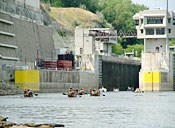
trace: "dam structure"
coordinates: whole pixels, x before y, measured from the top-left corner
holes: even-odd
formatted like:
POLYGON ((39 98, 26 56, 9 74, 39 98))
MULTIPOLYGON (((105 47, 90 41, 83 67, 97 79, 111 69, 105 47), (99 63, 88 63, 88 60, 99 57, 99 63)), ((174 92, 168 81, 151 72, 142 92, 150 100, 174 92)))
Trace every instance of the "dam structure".
POLYGON ((133 18, 135 21, 135 23, 137 31, 137 38, 140 39, 144 39, 144 50, 142 54, 141 65, 141 69, 139 75, 139 86, 141 90, 146 91, 169 91, 174 90, 175 84, 175 55, 174 51, 170 51, 169 48, 169 43, 170 39, 175 38, 175 13, 171 11, 158 9, 153 9, 155 10, 145 10, 135 14, 133 18))
POLYGON ((29 0, 15 0, 9 1, 5 0, 0 2, 0 83, 4 82, 8 82, 17 86, 23 89, 28 88, 41 92, 66 92, 70 87, 77 88, 83 88, 87 89, 92 88, 99 88, 103 86, 112 91, 113 88, 118 88, 123 91, 127 90, 128 86, 138 87, 139 83, 138 79, 140 66, 140 61, 127 57, 111 56, 111 45, 117 43, 117 37, 113 36, 113 37, 108 36, 109 28, 79 28, 75 29, 75 41, 69 41, 64 38, 59 36, 49 21, 47 21, 45 16, 39 7, 40 4, 38 0, 32 2, 29 0), (42 64, 47 61, 50 64, 57 64, 58 55, 62 54, 66 48, 65 52, 74 56, 72 60, 72 68, 68 70, 67 68, 59 69, 57 67, 51 68, 46 67, 42 64), (93 35, 97 32, 108 35, 97 37, 93 35), (134 77, 129 78, 132 74, 134 77), (124 72, 121 76, 120 72, 124 72))

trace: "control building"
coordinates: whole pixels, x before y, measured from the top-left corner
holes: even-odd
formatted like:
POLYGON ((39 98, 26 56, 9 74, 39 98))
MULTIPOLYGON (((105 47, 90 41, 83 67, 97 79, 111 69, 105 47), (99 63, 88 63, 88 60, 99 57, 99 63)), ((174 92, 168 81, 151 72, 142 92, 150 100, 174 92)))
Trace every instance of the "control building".
POLYGON ((82 68, 86 70, 94 71, 95 61, 94 55, 111 55, 112 51, 112 44, 116 44, 117 42, 117 37, 113 31, 112 31, 108 28, 76 28, 75 31, 75 46, 74 51, 76 58, 76 67, 82 69, 82 68))
POLYGON ((141 90, 146 91, 168 91, 172 90, 175 86, 175 54, 169 50, 169 41, 171 38, 175 38, 175 16, 174 12, 172 12, 165 10, 156 9, 154 10, 145 10, 135 14, 133 18, 135 21, 135 23, 137 31, 137 38, 140 39, 144 39, 144 50, 142 54, 141 61, 141 68, 139 76, 139 86, 141 90))

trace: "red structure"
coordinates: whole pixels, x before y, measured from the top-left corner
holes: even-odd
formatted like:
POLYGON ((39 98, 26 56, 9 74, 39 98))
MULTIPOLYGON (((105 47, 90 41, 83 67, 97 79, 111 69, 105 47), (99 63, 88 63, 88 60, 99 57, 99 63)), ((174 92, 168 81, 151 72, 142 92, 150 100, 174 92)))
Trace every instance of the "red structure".
POLYGON ((47 69, 56 69, 57 67, 57 62, 49 61, 44 61, 44 68, 47 69))
POLYGON ((67 69, 72 70, 72 61, 68 60, 58 60, 57 63, 57 68, 60 69, 67 69))
POLYGON ((48 60, 44 61, 44 69, 59 69, 68 70, 72 70, 74 61, 74 55, 70 54, 59 54, 58 57, 57 61, 52 61, 48 60))
POLYGON ((67 70, 72 70, 74 61, 74 55, 70 54, 59 54, 58 57, 57 64, 57 68, 60 69, 67 69, 65 70, 69 69, 67 70))

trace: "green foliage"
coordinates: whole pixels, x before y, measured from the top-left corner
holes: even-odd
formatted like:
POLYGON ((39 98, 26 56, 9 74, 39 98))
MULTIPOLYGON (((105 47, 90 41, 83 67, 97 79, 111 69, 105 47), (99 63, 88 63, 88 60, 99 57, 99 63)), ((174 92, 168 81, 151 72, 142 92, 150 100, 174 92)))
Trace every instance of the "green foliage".
POLYGON ((141 57, 141 53, 143 49, 144 48, 142 44, 137 44, 135 45, 128 45, 126 49, 123 51, 128 52, 132 52, 134 50, 135 57, 141 57))
MULTIPOLYGON (((83 5, 85 5, 87 9, 88 10, 95 13, 97 11, 98 7, 98 0, 61 0, 62 2, 62 7, 79 7, 83 5)), ((55 1, 57 0, 52 0, 55 1)))
POLYGON ((62 5, 62 1, 60 0, 54 0, 51 4, 52 7, 61 7, 62 5))
MULTIPOLYGON (((143 44, 128 45, 127 44, 127 48, 125 50, 120 43, 118 43, 113 45, 112 46, 112 53, 114 53, 118 55, 121 55, 125 53, 123 52, 130 52, 134 51, 134 53, 135 57, 139 57, 140 58, 141 57, 141 53, 144 47, 143 44)), ((121 41, 121 40, 122 39, 118 40, 121 41)))
POLYGON ((75 27, 80 25, 81 24, 76 21, 73 21, 72 25, 75 29, 75 27))
POLYGON ((81 4, 80 4, 79 8, 87 10, 85 9, 87 9, 86 6, 87 5, 81 4))
POLYGON ((41 2, 46 3, 51 3, 49 4, 53 7, 61 7, 62 5, 62 0, 40 0, 41 2))
POLYGON ((112 46, 112 53, 114 53, 118 55, 122 55, 123 54, 123 50, 122 46, 118 43, 113 45, 112 46))
POLYGON ((171 39, 170 42, 170 46, 175 46, 175 39, 171 39))
POLYGON ((133 4, 131 0, 101 0, 101 4, 99 5, 101 9, 101 10, 108 22, 112 24, 114 28, 118 30, 118 29, 126 31, 129 29, 135 29, 134 23, 132 17, 133 15, 141 10, 143 10, 147 8, 143 5, 133 4))
POLYGON ((49 3, 51 1, 49 0, 39 0, 44 3, 49 3))
POLYGON ((57 31, 57 32, 60 36, 65 37, 66 37, 66 31, 58 30, 57 31))
MULTIPOLYGON (((133 19, 132 18, 134 14, 142 10, 147 9, 147 7, 143 5, 135 4, 133 4, 131 0, 99 0, 99 8, 102 13, 107 21, 110 23, 111 23, 115 30, 121 30, 125 32, 129 31, 127 30, 135 29, 135 27, 133 19)), ((133 47, 132 49, 136 49, 138 54, 136 55, 139 57, 140 57, 142 49, 143 49, 143 40, 139 40, 135 38, 131 38, 127 39, 119 38, 118 41, 121 45, 123 49, 127 49, 128 47, 128 45, 140 44, 133 47)), ((115 47, 113 47, 113 53, 115 53, 115 47)), ((130 51, 131 53, 131 50, 130 51)))
POLYGON ((123 39, 123 37, 120 41, 121 44, 123 48, 127 48, 128 45, 140 44, 144 44, 144 40, 142 39, 133 38, 129 38, 123 39))

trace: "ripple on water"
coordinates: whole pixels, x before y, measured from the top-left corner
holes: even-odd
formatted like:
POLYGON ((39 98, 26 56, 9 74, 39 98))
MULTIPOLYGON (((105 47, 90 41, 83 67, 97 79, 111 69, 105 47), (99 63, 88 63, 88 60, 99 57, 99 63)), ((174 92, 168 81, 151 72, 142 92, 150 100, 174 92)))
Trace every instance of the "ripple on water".
POLYGON ((124 127, 134 128, 138 127, 145 128, 152 127, 150 128, 160 127, 158 128, 170 127, 174 127, 175 109, 175 99, 174 101, 175 94, 174 92, 170 92, 144 93, 138 94, 130 92, 120 92, 116 93, 110 92, 106 92, 105 96, 95 97, 91 97, 87 95, 80 97, 74 98, 70 98, 60 93, 43 94, 39 94, 39 96, 31 98, 25 98, 21 95, 11 96, 6 96, 0 97, 0 115, 9 117, 9 121, 20 123, 34 122, 37 123, 59 123, 64 124, 68 128, 76 127, 77 128, 101 128, 109 127, 113 128, 118 127, 126 128, 124 127))

